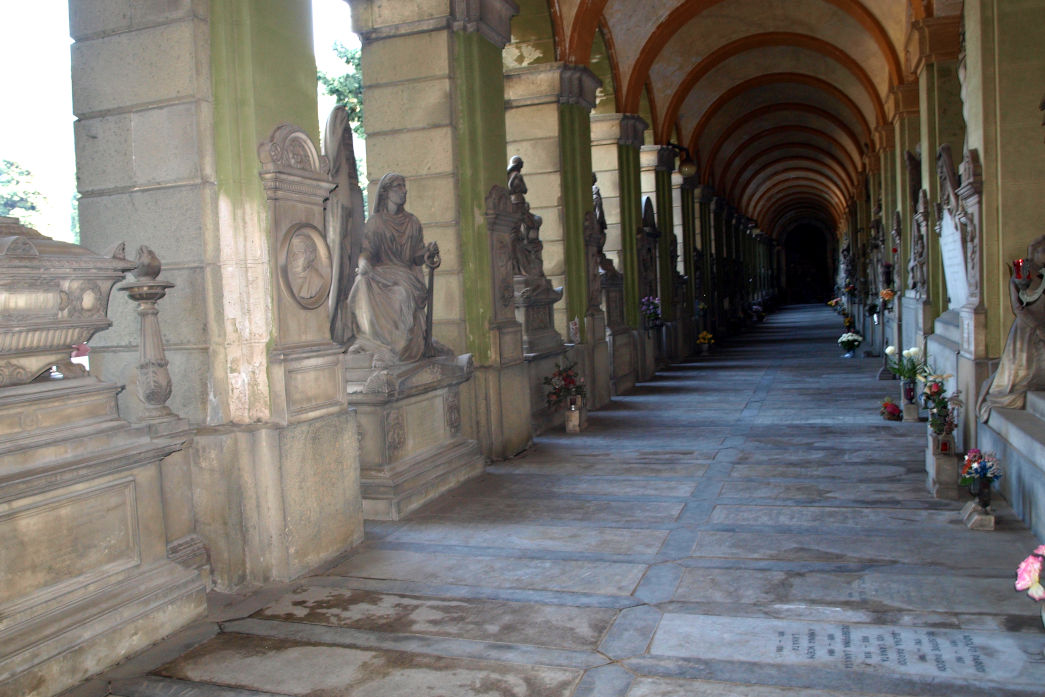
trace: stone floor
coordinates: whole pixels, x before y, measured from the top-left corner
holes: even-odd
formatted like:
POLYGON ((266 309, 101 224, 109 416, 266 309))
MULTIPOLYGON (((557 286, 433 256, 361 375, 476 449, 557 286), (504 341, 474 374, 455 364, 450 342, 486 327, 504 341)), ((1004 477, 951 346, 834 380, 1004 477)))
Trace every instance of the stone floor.
POLYGON ((880 398, 898 393, 897 383, 876 381, 881 359, 842 359, 836 341, 841 322, 826 308, 809 306, 783 310, 738 340, 716 346, 713 355, 672 367, 591 417, 583 434, 546 433, 525 456, 489 467, 484 475, 399 522, 368 524, 365 544, 309 577, 244 598, 213 597, 211 622, 192 628, 80 688, 77 696, 103 693, 107 682, 120 697, 425 696, 762 697, 852 695, 1042 695, 1045 639, 1036 604, 1012 589, 1015 567, 1037 543, 1002 501, 996 532, 969 532, 958 519, 958 503, 930 499, 924 487, 925 425, 883 422, 877 413, 880 398))

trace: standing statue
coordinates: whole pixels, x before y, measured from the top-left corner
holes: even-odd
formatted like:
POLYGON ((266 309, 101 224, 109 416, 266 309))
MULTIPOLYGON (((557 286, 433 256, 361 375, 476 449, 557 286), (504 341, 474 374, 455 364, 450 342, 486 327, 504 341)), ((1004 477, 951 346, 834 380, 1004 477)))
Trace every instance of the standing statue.
POLYGON ((912 247, 908 267, 908 288, 915 291, 919 297, 924 297, 926 253, 924 236, 919 226, 915 225, 912 230, 912 247))
POLYGON ((524 163, 520 156, 512 156, 508 170, 508 190, 513 210, 521 216, 519 224, 513 231, 511 243, 511 260, 514 277, 527 277, 526 285, 535 291, 547 291, 551 289, 550 281, 545 276, 543 264, 543 244, 540 238, 540 229, 543 222, 541 217, 531 212, 529 203, 526 201, 527 187, 521 171, 524 163))
POLYGON ((400 363, 405 363, 436 355, 449 355, 451 351, 431 341, 430 313, 432 272, 441 262, 436 242, 424 243, 421 222, 404 208, 407 196, 404 176, 390 172, 382 178, 378 187, 374 209, 365 226, 363 244, 356 270, 357 277, 347 301, 355 343, 349 348, 349 353, 372 353, 374 368, 400 363), (422 266, 429 268, 429 282, 426 288, 422 266))
POLYGON ((364 222, 364 208, 362 192, 359 186, 351 127, 345 106, 339 105, 332 110, 327 122, 325 136, 325 151, 330 164, 330 175, 337 185, 326 203, 327 242, 331 252, 333 273, 330 296, 331 338, 335 343, 346 344, 352 336, 347 303, 348 296, 355 279, 356 261, 360 253, 360 244, 364 222))
POLYGON ((1027 390, 1045 389, 1045 299, 1041 298, 1045 290, 1045 234, 1031 242, 1019 278, 1014 273, 1010 278, 1009 288, 1010 302, 1015 318, 1010 330, 997 370, 983 386, 977 405, 980 422, 986 422, 993 407, 1023 409, 1027 390))
POLYGON ((586 211, 584 215, 583 230, 584 231, 586 267, 588 287, 588 310, 592 311, 600 308, 602 295, 600 262, 604 257, 603 248, 606 238, 605 230, 599 225, 596 213, 592 211, 586 211))

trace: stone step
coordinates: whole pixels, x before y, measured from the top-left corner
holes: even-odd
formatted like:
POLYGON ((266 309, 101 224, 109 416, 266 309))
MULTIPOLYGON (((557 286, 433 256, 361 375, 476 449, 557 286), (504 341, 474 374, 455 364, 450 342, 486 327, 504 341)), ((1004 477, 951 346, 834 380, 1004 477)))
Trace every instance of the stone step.
POLYGON ((1037 416, 1040 419, 1045 420, 1045 391, 1031 391, 1027 393, 1026 402, 1026 411, 1037 416))

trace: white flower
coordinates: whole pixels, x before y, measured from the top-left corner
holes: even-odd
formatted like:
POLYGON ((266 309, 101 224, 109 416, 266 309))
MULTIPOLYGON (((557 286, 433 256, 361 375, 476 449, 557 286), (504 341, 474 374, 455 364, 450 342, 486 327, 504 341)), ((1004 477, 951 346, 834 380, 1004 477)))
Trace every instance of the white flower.
POLYGON ((897 350, 895 346, 889 345, 885 350, 885 354, 889 356, 893 356, 896 354, 897 350))
POLYGON ((911 355, 910 353, 911 349, 904 349, 902 352, 902 356, 905 358, 909 358, 911 355))
POLYGON ((918 347, 911 347, 909 350, 911 358, 916 358, 920 357, 921 351, 918 347))

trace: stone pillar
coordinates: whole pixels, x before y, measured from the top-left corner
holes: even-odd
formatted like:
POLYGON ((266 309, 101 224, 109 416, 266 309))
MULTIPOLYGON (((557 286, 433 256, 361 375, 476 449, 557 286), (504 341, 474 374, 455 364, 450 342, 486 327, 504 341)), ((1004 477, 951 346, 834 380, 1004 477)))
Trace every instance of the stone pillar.
POLYGON ((639 310, 639 287, 637 254, 635 250, 636 236, 642 221, 642 197, 640 152, 643 141, 643 133, 649 127, 644 120, 634 115, 624 115, 621 124, 621 136, 618 142, 618 150, 620 181, 621 241, 622 266, 621 271, 624 276, 625 319, 631 327, 640 327, 639 310))
POLYGON ((723 198, 714 195, 710 203, 714 257, 712 292, 713 301, 711 307, 714 328, 721 332, 728 332, 727 316, 728 304, 727 268, 726 231, 726 220, 727 206, 723 198))
MULTIPOLYGON (((579 321, 580 335, 571 339, 580 343, 579 354, 583 359, 581 368, 589 388, 589 407, 598 408, 609 400, 609 380, 608 349, 605 342, 605 317, 598 304, 592 305, 589 290, 592 266, 585 240, 585 215, 592 210, 591 188, 592 160, 590 111, 594 108, 596 88, 602 83, 588 68, 560 63, 546 63, 505 71, 507 156, 520 154, 526 162, 530 184, 528 197, 535 213, 541 215, 545 222, 542 232, 546 273, 554 283, 565 286, 565 300, 556 306, 556 327, 565 335, 570 321, 579 321)), ((602 293, 594 293, 600 303, 602 293)))
POLYGON ((699 245, 701 252, 701 282, 698 296, 695 301, 698 315, 701 321, 700 330, 707 330, 714 334, 716 328, 714 324, 713 301, 716 285, 714 276, 715 262, 715 252, 711 205, 714 191, 706 185, 695 187, 694 194, 699 223, 699 245))
MULTIPOLYGON (((269 203, 260 177, 257 147, 281 122, 301 123, 305 141, 315 142, 318 131, 309 5, 305 2, 215 0, 204 8, 200 3, 154 4, 123 13, 99 13, 91 3, 72 1, 73 75, 82 236, 87 245, 103 249, 122 239, 145 242, 167 261, 168 278, 180 289, 165 302, 168 331, 166 353, 174 387, 169 406, 199 427, 192 448, 192 489, 196 528, 209 548, 216 584, 224 588, 291 578, 361 539, 354 439, 343 437, 356 427, 341 400, 336 380, 316 380, 311 371, 321 363, 337 372, 328 328, 316 324, 319 350, 290 372, 282 349, 298 326, 280 324, 289 315, 275 304, 283 291, 273 242, 286 237, 287 229, 272 230, 269 203), (338 485, 316 486, 327 476, 338 485)), ((136 323, 129 304, 123 304, 109 341, 116 347, 95 351, 94 368, 124 383, 136 366, 136 323)), ((144 410, 126 391, 122 399, 132 420, 144 410)), ((321 196, 318 216, 309 223, 323 229, 321 196)))
POLYGON ((682 248, 683 272, 686 282, 685 296, 686 312, 682 319, 684 324, 683 339, 684 355, 688 355, 695 349, 695 338, 699 327, 698 297, 697 282, 703 271, 699 248, 697 211, 695 192, 699 185, 695 176, 684 180, 680 189, 680 211, 682 248))
POLYGON ((472 353, 475 363, 475 379, 461 387, 462 432, 479 441, 484 454, 495 458, 508 457, 526 448, 532 439, 528 405, 519 405, 520 395, 528 394, 526 369, 522 358, 521 333, 517 323, 496 320, 490 240, 484 217, 487 194, 492 186, 505 184, 505 165, 504 80, 500 51, 509 38, 509 21, 518 8, 512 0, 491 0, 480 3, 446 3, 444 9, 433 11, 419 3, 391 3, 378 0, 350 0, 354 28, 361 34, 366 123, 368 169, 374 182, 388 170, 405 174, 410 186, 410 209, 424 225, 426 239, 439 243, 443 262, 436 274, 434 309, 434 337, 459 353, 472 353))

